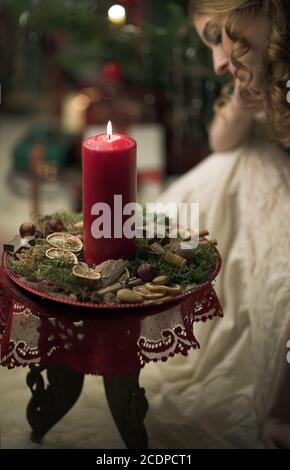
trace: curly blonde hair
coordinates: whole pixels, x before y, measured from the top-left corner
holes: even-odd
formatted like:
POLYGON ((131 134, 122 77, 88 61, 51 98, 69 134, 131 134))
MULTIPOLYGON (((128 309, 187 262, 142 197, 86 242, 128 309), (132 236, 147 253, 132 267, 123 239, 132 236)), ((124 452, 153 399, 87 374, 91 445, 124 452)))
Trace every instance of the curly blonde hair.
MULTIPOLYGON (((241 91, 242 97, 248 99, 247 88, 252 79, 252 72, 244 66, 241 60, 244 54, 248 53, 249 47, 242 35, 243 29, 250 19, 258 14, 267 15, 271 20, 272 24, 264 57, 265 73, 265 92, 263 98, 267 100, 273 112, 267 114, 268 122, 273 138, 286 147, 290 147, 290 105, 287 101, 287 84, 290 79, 290 0, 191 0, 189 10, 192 20, 196 14, 205 14, 222 18, 225 22, 226 32, 234 43, 231 60, 235 66, 247 72, 248 78, 241 91)), ((216 108, 220 108, 225 102, 225 96, 228 95, 229 85, 222 93, 221 97, 216 104, 216 108)), ((250 104, 251 100, 247 99, 250 104)))

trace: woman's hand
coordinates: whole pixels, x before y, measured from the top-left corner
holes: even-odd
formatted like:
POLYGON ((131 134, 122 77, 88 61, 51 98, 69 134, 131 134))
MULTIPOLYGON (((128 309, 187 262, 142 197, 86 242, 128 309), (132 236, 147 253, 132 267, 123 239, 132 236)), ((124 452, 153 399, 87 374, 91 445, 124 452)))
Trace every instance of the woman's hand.
POLYGON ((270 449, 290 449, 290 417, 281 418, 267 417, 264 422, 261 429, 260 438, 265 448, 270 449))
MULTIPOLYGON (((235 84, 234 91, 232 99, 235 106, 241 108, 245 111, 254 116, 255 115, 260 112, 265 111, 265 107, 264 106, 263 101, 260 101, 255 104, 249 105, 246 103, 245 99, 242 98, 241 93, 241 83, 240 81, 236 79, 235 84)), ((246 97, 249 96, 249 99, 254 97, 250 94, 250 92, 246 90, 244 93, 245 93, 246 97)))
POLYGON ((254 119, 259 110, 256 106, 252 107, 247 107, 240 94, 240 82, 236 79, 235 84, 234 92, 228 101, 220 111, 216 113, 209 130, 209 139, 211 149, 215 152, 221 152, 234 150, 245 143, 252 132, 254 119))

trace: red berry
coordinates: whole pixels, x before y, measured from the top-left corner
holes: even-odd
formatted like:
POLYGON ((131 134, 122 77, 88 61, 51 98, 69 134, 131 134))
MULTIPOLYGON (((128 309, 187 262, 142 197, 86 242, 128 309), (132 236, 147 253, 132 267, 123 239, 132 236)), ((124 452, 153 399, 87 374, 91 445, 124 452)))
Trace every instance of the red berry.
POLYGON ((51 229, 55 232, 59 232, 63 230, 64 226, 63 227, 63 222, 59 219, 55 217, 53 217, 49 219, 48 224, 50 228, 51 229))

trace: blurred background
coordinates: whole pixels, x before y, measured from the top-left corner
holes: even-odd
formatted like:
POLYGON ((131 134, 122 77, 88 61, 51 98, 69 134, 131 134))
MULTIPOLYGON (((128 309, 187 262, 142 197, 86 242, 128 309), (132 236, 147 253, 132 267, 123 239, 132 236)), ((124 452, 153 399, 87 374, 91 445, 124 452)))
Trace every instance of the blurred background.
POLYGON ((138 196, 140 202, 152 202, 170 182, 193 167, 208 154, 207 128, 212 116, 212 105, 219 93, 221 84, 213 73, 210 54, 200 42, 188 18, 188 0, 72 0, 0 0, 0 185, 0 243, 12 237, 19 226, 32 213, 48 213, 60 210, 81 210, 81 143, 86 136, 105 132, 108 120, 112 121, 114 131, 129 134, 138 142, 138 196))

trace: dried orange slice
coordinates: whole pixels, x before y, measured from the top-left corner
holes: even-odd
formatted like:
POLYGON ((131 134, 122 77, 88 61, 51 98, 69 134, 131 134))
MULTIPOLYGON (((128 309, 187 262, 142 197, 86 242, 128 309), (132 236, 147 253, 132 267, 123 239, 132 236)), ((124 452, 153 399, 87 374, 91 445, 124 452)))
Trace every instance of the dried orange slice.
POLYGON ((73 274, 78 277, 91 280, 100 280, 101 278, 101 274, 97 272, 93 269, 88 267, 89 266, 85 263, 79 263, 79 264, 73 267, 73 274))
POLYGON ((49 244, 57 248, 65 250, 76 253, 80 252, 83 246, 82 241, 77 237, 69 233, 63 232, 56 232, 49 235, 48 235, 46 239, 49 244))
POLYGON ((78 262, 78 260, 75 254, 67 250, 56 248, 51 248, 46 251, 46 256, 51 259, 56 258, 62 258, 69 262, 73 264, 77 264, 78 262))

